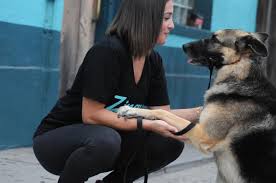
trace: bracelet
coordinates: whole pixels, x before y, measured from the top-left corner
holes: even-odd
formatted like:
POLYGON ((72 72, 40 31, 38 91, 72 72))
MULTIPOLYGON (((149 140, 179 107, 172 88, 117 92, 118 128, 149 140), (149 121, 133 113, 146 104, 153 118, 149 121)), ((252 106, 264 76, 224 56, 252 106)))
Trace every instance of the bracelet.
POLYGON ((138 117, 137 120, 137 130, 139 131, 143 130, 143 118, 142 117, 138 117))

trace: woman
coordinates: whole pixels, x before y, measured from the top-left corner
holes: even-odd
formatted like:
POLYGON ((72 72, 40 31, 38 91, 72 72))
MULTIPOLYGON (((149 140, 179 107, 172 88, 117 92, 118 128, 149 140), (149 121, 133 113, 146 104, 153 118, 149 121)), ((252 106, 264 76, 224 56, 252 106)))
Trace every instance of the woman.
MULTIPOLYGON (((108 30, 105 40, 94 45, 88 52, 78 72, 72 87, 57 103, 51 111, 42 121, 34 135, 33 144, 34 153, 43 167, 50 172, 60 176, 58 183, 83 183, 96 174, 112 170, 113 171, 102 180, 106 183, 113 183, 132 182, 144 175, 144 157, 145 148, 140 148, 142 144, 147 144, 147 168, 149 172, 160 169, 176 159, 181 153, 184 146, 171 132, 176 132, 176 128, 160 120, 142 120, 130 119, 117 118, 116 109, 123 105, 129 105, 133 107, 140 107, 159 108, 170 110, 165 78, 161 57, 152 48, 157 44, 164 44, 169 32, 175 27, 172 20, 173 6, 172 0, 123 0, 119 10, 108 30), (141 136, 141 128, 145 135, 141 136)), ((181 116, 191 120, 197 117, 195 108, 175 111, 181 116)))

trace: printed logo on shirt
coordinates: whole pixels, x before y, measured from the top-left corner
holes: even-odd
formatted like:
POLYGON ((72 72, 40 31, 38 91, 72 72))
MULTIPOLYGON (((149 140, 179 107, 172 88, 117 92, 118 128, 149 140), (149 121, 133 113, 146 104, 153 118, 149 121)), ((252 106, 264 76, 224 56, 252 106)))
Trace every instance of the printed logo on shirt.
POLYGON ((142 104, 130 104, 128 99, 127 98, 127 97, 122 96, 118 95, 115 95, 114 98, 119 100, 113 104, 110 104, 112 105, 106 107, 106 109, 113 112, 117 112, 117 111, 120 106, 127 105, 134 108, 146 108, 146 106, 142 104))

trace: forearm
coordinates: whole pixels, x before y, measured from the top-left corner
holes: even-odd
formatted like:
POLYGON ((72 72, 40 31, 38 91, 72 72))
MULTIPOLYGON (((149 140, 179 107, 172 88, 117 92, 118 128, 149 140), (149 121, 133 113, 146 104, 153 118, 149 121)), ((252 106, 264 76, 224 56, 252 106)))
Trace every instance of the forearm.
POLYGON ((194 122, 198 122, 200 113, 201 111, 201 109, 197 107, 197 108, 180 109, 172 109, 169 111, 176 115, 189 121, 194 122))
MULTIPOLYGON (((124 130, 136 130, 137 128, 137 119, 133 118, 133 119, 118 118, 118 117, 117 113, 115 113, 106 109, 105 108, 105 104, 100 103, 96 101, 83 97, 82 106, 82 119, 83 123, 88 124, 95 124, 107 126, 115 129, 124 130)), ((154 122, 152 120, 148 120, 144 119, 143 121, 142 128, 146 130, 153 130, 152 127, 154 122)))
POLYGON ((150 107, 150 109, 162 109, 168 111, 169 111, 174 114, 177 115, 177 116, 185 119, 192 122, 198 122, 200 113, 201 113, 202 107, 191 108, 183 109, 171 109, 169 105, 165 105, 167 106, 158 106, 150 107))
MULTIPOLYGON (((138 129, 137 128, 137 120, 136 118, 128 119, 121 117, 122 118, 118 118, 116 113, 109 111, 105 109, 101 109, 103 110, 94 111, 94 114, 85 120, 84 119, 84 123, 89 124, 95 124, 107 126, 116 129, 123 130, 127 130, 129 131, 138 129)), ((149 120, 144 119, 143 122, 143 129, 147 130, 151 130, 150 126, 151 121, 149 120)))

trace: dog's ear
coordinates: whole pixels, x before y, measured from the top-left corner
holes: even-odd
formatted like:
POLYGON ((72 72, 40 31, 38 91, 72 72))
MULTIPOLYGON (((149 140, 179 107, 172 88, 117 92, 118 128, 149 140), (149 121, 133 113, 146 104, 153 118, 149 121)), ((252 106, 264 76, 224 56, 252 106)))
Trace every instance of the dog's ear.
POLYGON ((251 33, 254 37, 258 39, 262 42, 265 43, 269 36, 267 33, 261 32, 257 32, 255 33, 251 33))
POLYGON ((254 33, 254 35, 248 35, 241 38, 234 43, 239 51, 242 51, 249 48, 252 52, 259 56, 265 57, 268 55, 268 51, 264 43, 264 42, 267 39, 268 35, 264 33, 254 33), (261 40, 265 40, 263 41, 261 40))

